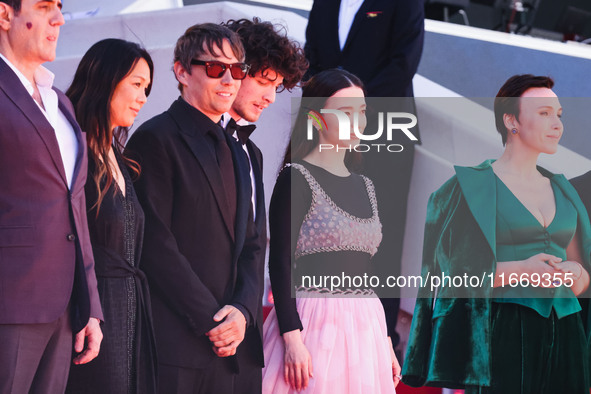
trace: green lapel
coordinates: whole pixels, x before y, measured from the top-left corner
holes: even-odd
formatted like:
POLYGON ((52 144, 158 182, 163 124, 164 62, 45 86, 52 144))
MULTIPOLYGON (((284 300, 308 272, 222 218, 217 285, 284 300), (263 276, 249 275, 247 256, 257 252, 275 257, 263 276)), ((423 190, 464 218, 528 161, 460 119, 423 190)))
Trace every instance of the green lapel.
MULTIPOLYGON (((457 178, 470 211, 475 219, 487 241, 496 260, 496 187, 495 176, 491 166, 494 160, 487 160, 476 167, 466 167, 454 166, 457 178)), ((582 241, 583 257, 587 265, 591 265, 591 225, 588 220, 583 220, 589 217, 583 203, 574 188, 563 175, 556 175, 543 168, 538 166, 540 173, 548 178, 557 185, 574 206, 578 213, 578 227, 582 241)))
POLYGON ((454 166, 459 184, 462 190, 462 193, 473 216, 485 237, 496 260, 496 185, 494 173, 491 166, 493 160, 488 160, 475 167, 466 167, 454 166))

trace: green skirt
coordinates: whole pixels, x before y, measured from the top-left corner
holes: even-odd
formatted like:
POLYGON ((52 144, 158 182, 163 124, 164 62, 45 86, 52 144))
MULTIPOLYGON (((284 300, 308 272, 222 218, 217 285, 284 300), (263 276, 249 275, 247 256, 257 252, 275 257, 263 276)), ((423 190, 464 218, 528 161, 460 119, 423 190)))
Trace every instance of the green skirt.
POLYGON ((465 394, 555 394, 560 393, 579 394, 589 394, 589 360, 587 343, 580 312, 558 319, 553 310, 550 317, 545 318, 532 309, 518 304, 492 302, 491 373, 491 387, 466 386, 465 394))

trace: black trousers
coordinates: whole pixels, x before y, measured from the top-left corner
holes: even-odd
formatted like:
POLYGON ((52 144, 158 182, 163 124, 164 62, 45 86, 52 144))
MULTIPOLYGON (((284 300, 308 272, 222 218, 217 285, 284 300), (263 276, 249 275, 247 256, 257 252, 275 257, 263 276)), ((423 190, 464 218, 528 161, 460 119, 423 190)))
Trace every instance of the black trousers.
POLYGON ((225 358, 215 357, 207 367, 199 369, 187 368, 163 364, 159 364, 158 393, 164 394, 233 394, 235 379, 234 359, 226 357, 225 358))
POLYGON ((236 356, 239 366, 239 372, 236 376, 235 381, 234 394, 260 394, 262 391, 262 370, 261 359, 262 353, 260 337, 257 327, 252 326, 247 328, 245 337, 242 343, 238 347, 236 356))

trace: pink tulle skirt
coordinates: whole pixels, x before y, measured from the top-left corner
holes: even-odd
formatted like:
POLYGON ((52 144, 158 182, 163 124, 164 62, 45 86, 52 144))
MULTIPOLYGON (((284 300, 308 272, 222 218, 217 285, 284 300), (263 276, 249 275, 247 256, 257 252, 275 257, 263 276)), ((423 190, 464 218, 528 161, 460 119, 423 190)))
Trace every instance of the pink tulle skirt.
MULTIPOLYGON (((297 308, 303 327, 302 336, 304 343, 311 355, 314 377, 310 379, 307 389, 299 393, 380 394, 388 394, 395 393, 392 375, 392 365, 383 307, 377 297, 329 298, 296 298, 297 308)), ((284 345, 279 330, 275 309, 272 309, 264 324, 263 334, 265 365, 263 372, 263 394, 271 394, 297 393, 284 381, 284 345)))

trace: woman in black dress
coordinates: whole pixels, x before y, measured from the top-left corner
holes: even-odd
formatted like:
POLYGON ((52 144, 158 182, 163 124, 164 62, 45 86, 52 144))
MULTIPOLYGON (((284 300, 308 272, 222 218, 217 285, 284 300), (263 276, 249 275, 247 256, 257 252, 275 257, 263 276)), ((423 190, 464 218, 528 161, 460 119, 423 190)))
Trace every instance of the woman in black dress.
POLYGON ((139 176, 139 164, 121 155, 121 151, 127 137, 127 132, 150 92, 153 74, 153 63, 149 54, 137 44, 118 39, 105 39, 94 44, 82 58, 67 94, 74 106, 78 122, 86 134, 88 146, 88 176, 85 188, 90 236, 92 244, 99 292, 105 320, 102 327, 104 337, 98 357, 89 364, 72 366, 67 389, 67 393, 135 393, 150 394, 156 391, 156 358, 147 281, 138 266, 143 237, 144 215, 133 188, 131 176, 139 176))
POLYGON ((362 82, 354 75, 344 70, 332 69, 317 74, 306 83, 302 91, 302 100, 284 159, 284 166, 277 178, 269 209, 270 241, 269 270, 275 305, 264 324, 263 341, 265 363, 262 394, 289 394, 299 392, 319 394, 336 393, 395 393, 395 386, 400 378, 400 367, 387 332, 384 309, 373 289, 345 283, 338 288, 329 288, 315 280, 339 276, 361 277, 372 271, 371 259, 383 239, 374 187, 369 179, 352 171, 361 164, 359 155, 347 153, 347 148, 360 142, 358 135, 350 134, 350 139, 342 140, 336 116, 321 117, 322 110, 339 110, 348 115, 350 124, 356 120, 362 134, 366 124, 366 105, 362 82), (311 139, 307 127, 308 119, 314 119, 311 139), (316 278, 305 282, 304 277, 316 278))

